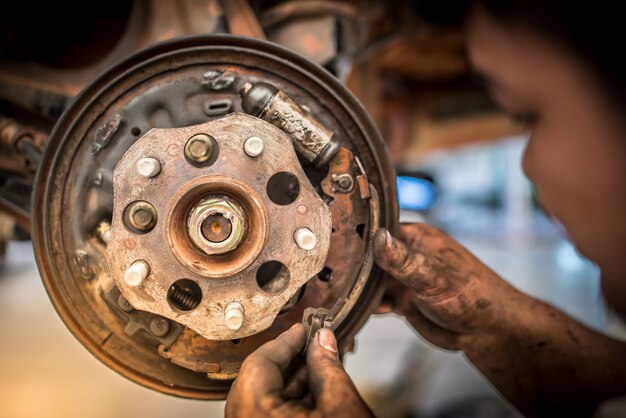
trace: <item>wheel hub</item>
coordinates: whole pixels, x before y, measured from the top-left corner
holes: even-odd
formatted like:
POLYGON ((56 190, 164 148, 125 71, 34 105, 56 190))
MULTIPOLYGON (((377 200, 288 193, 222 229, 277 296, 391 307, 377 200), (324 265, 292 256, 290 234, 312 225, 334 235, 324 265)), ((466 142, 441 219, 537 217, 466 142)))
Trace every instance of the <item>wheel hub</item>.
MULTIPOLYGON (((153 129, 138 139, 122 157, 113 173, 113 210, 110 239, 106 251, 106 258, 117 287, 134 308, 168 318, 188 327, 210 340, 232 340, 255 334, 269 327, 283 307, 305 283, 323 269, 330 243, 331 227, 331 211, 314 189, 299 163, 290 138, 282 131, 261 119, 240 113, 234 113, 204 124, 174 129, 153 129), (137 206, 137 202, 154 208, 159 220, 148 233, 137 232, 134 223, 125 224, 124 212, 137 206), (194 309, 180 311, 167 297, 169 288, 182 279, 197 284, 194 309), (282 204, 266 191, 275 175, 284 176, 299 185, 289 204, 282 204), (212 138, 211 152, 200 166, 185 159, 190 138, 212 138), (147 178, 136 172, 137 161, 147 157, 157 160, 162 167, 158 175, 147 178), (145 263, 150 271, 139 285, 127 282, 124 275, 138 261, 145 263), (264 140, 265 150, 261 156, 251 157, 244 152, 244 143, 253 135, 264 140), (285 270, 281 276, 258 278, 258 271, 267 263, 281 262, 285 270), (232 302, 240 306, 242 325, 229 327, 227 309, 232 302), (304 229, 315 238, 316 245, 293 238, 304 229)), ((289 192, 289 181, 275 185, 277 191, 289 192)))

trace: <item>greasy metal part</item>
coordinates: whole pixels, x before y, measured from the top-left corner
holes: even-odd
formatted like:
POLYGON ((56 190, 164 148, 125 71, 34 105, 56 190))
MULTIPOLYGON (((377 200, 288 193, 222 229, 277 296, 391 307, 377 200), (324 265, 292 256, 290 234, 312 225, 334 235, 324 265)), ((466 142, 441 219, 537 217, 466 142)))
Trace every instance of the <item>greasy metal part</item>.
MULTIPOLYGON (((368 176, 367 180, 381 193, 380 223, 393 230, 397 219, 394 173, 381 139, 364 111, 340 83, 326 72, 284 49, 257 41, 223 37, 203 37, 162 44, 134 56, 105 73, 75 100, 58 124, 43 157, 34 194, 34 247, 44 282, 57 311, 74 334, 93 354, 110 367, 134 381, 165 393, 201 399, 223 398, 245 357, 263 343, 272 339, 301 319, 304 309, 311 306, 329 308, 340 298, 358 295, 350 311, 332 323, 342 350, 351 349, 354 336, 374 309, 384 289, 381 272, 374 268, 368 278, 362 265, 369 244, 370 222, 370 201, 361 199, 359 187, 343 195, 332 190, 332 174, 360 175, 353 156, 358 156, 368 176), (187 327, 172 343, 160 344, 140 333, 129 335, 124 331, 127 322, 100 297, 100 289, 112 286, 110 266, 105 256, 108 250, 94 231, 103 219, 111 219, 113 208, 112 172, 118 161, 138 138, 153 127, 163 128, 195 125, 211 119, 205 111, 207 102, 230 101, 233 111, 242 111, 236 90, 245 82, 265 81, 283 91, 296 102, 305 104, 320 123, 339 137, 348 139, 343 150, 320 172, 304 161, 305 174, 330 207, 333 230, 323 275, 311 277, 284 305, 270 328, 245 338, 211 342, 187 327), (95 130, 119 113, 124 120, 107 146, 94 156, 91 151, 95 130), (210 90, 202 85, 205 72, 226 70, 235 74, 237 81, 226 90, 210 90), (74 260, 79 249, 87 254, 87 265, 94 276, 88 280, 83 279, 74 260), (360 293, 353 291, 358 278, 360 293)), ((163 172, 156 177, 129 185, 129 198, 140 201, 145 185, 160 181, 168 168, 168 161, 161 161, 163 172)), ((248 158, 239 143, 238 160, 253 162, 266 157, 248 158)), ((157 227, 143 238, 163 230, 161 223, 165 218, 159 213, 157 227)), ((136 241, 126 241, 127 251, 140 247, 136 241)), ((166 150, 181 155, 183 151, 180 145, 166 150)), ((200 168, 184 163, 189 170, 209 170, 212 166, 200 168)), ((294 203, 295 210, 306 216, 306 208, 294 203)), ((151 155, 151 151, 134 159, 151 155)))
POLYGON ((138 233, 146 233, 151 231, 156 225, 158 216, 155 207, 150 203, 142 200, 130 202, 123 212, 123 218, 124 226, 133 232, 138 233))
POLYGON ((376 6, 369 2, 359 5, 344 1, 328 1, 310 0, 308 1, 287 1, 276 4, 261 13, 260 19, 269 40, 280 44, 297 52, 328 69, 341 80, 345 80, 351 70, 351 63, 355 55, 364 49, 367 42, 368 33, 367 16, 376 6))
POLYGON ((357 177, 357 183, 359 188, 361 199, 369 199, 371 195, 369 182, 364 168, 358 157, 355 157, 355 161, 358 167, 359 173, 357 177))
POLYGON ((209 255, 215 255, 224 254, 237 248, 244 236, 248 222, 243 208, 236 201, 227 196, 209 196, 199 201, 190 211, 187 224, 189 236, 195 245, 209 255))
POLYGON ((369 184, 370 194, 370 226, 367 237, 367 247, 361 268, 353 287, 350 291, 345 303, 335 315, 333 320, 341 321, 352 311, 361 293, 364 289, 370 276, 374 264, 373 247, 375 234, 379 227, 380 217, 380 205, 379 196, 375 188, 369 184))
POLYGON ((110 240, 107 246, 107 260, 114 280, 122 293, 136 309, 155 313, 176 321, 194 330, 209 340, 231 340, 255 334, 269 327, 284 305, 300 287, 323 268, 330 242, 331 222, 329 209, 311 185, 298 161, 291 140, 285 133, 263 120, 241 113, 236 113, 199 125, 173 129, 153 129, 136 141, 118 162, 113 175, 114 202, 110 240), (122 225, 126 207, 132 199, 136 184, 141 184, 141 198, 151 203, 160 215, 160 223, 147 234, 137 234, 122 225), (219 157, 211 166, 200 169, 185 163, 183 149, 189 138, 197 138, 200 134, 214 138, 219 149, 219 157), (182 278, 194 281, 205 295, 195 308, 182 314, 170 307, 165 296, 174 282, 182 278), (274 205, 266 192, 266 185, 273 174, 287 172, 297 177, 300 187, 297 199, 290 205, 274 205), (270 293, 260 288, 257 282, 257 271, 264 263, 278 261, 287 267, 290 280, 280 292, 270 293), (224 242, 212 243, 202 235, 202 225, 207 216, 219 213, 231 220, 233 232, 224 242), (153 182, 144 185, 135 172, 135 162, 147 149, 164 162, 163 171, 153 182), (243 143, 253 134, 268 139, 264 154, 256 159, 241 158, 243 143), (223 321, 224 305, 233 301, 240 303, 246 313, 244 323, 234 330, 223 321), (132 276, 138 279, 131 284, 122 273, 134 264, 143 259, 150 267, 149 277, 145 271, 132 276), (313 246, 307 238, 302 248, 295 244, 292 235, 300 228, 306 228, 310 236, 315 231, 313 246), (182 151, 170 153, 174 148, 182 151))
POLYGON ((334 156, 339 148, 338 141, 335 137, 333 132, 324 127, 314 116, 297 104, 283 92, 271 84, 263 82, 252 83, 246 82, 242 87, 240 92, 243 110, 247 113, 260 118, 278 127, 288 134, 293 141, 296 152, 319 167, 326 165, 334 156))
POLYGON ((96 229, 96 236, 106 245, 110 241, 111 237, 111 225, 109 221, 107 220, 102 220, 98 225, 96 229))
POLYGON ((199 164, 206 162, 211 158, 213 147, 213 143, 214 139, 204 133, 200 133, 193 136, 187 141, 184 147, 184 156, 190 161, 199 164))
POLYGON ((209 241, 213 243, 221 243, 227 239, 231 235, 233 227, 231 221, 221 214, 217 213, 217 214, 210 215, 202 221, 201 228, 201 234, 209 241))
POLYGON ((333 328, 332 323, 335 317, 345 302, 342 298, 339 298, 330 310, 325 308, 318 308, 310 307, 305 309, 303 315, 302 322, 305 327, 307 337, 305 345, 302 350, 302 353, 306 353, 309 343, 318 330, 322 328, 333 328))
POLYGON ((74 262, 77 268, 82 279, 89 280, 94 277, 94 272, 91 266, 90 257, 88 252, 82 249, 77 250, 74 258, 74 262))
POLYGON ((343 174, 333 174, 331 177, 334 183, 334 190, 340 193, 347 193, 351 192, 354 187, 354 178, 349 174, 345 173, 343 174))
POLYGON ((122 118, 120 114, 115 114, 114 116, 106 121, 96 130, 93 137, 92 152, 95 155, 99 153, 103 148, 107 147, 114 136, 120 127, 122 122, 122 118))
POLYGON ((14 120, 0 116, 0 148, 4 148, 18 154, 22 166, 20 169, 31 173, 35 171, 39 164, 43 146, 47 138, 47 134, 30 127, 24 126, 14 120))
POLYGON ((107 304, 110 309, 123 319, 122 324, 124 325, 123 332, 127 335, 132 337, 139 331, 144 331, 147 335, 151 335, 159 344, 171 345, 176 341, 183 331, 184 327, 177 323, 173 322, 154 314, 135 310, 119 291, 117 287, 113 286, 109 288, 99 288, 98 293, 99 297, 107 304))

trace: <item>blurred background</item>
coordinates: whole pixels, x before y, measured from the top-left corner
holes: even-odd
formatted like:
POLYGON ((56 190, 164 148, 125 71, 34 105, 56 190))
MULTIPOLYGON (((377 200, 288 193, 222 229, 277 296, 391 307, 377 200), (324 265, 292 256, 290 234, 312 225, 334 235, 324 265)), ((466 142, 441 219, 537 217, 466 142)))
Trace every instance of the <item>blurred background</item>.
MULTIPOLYGON (((474 83, 466 61, 462 33, 438 29, 407 15, 405 2, 352 1, 348 2, 289 1, 306 4, 307 13, 294 13, 282 21, 268 11, 282 2, 231 2, 260 17, 267 38, 307 55, 340 78, 362 101, 383 134, 398 173, 398 190, 402 222, 429 222, 450 233, 504 278, 528 293, 553 304, 597 331, 624 338, 624 327, 605 311, 598 286, 598 270, 578 254, 559 226, 545 215, 519 165, 528 135, 494 106, 481 86, 474 83), (295 35, 324 37, 316 51, 304 48, 295 35)), ((54 310, 40 281, 30 242, 17 213, 0 214, 0 326, 0 417, 222 417, 224 402, 204 402, 179 399, 153 392, 124 379, 99 362, 70 334, 54 310)), ((461 354, 442 351, 424 342, 402 318, 388 314, 372 317, 358 335, 355 351, 346 357, 346 368, 368 403, 379 417, 512 417, 519 416, 461 354)), ((246 36, 234 20, 215 13, 224 2, 185 2, 186 13, 174 2, 140 2, 155 23, 169 14, 171 24, 145 43, 184 34, 210 32, 204 27, 176 23, 192 20, 190 10, 208 10, 217 16, 215 25, 246 36)), ((12 63, 0 68, 0 87, 28 45, 28 36, 8 29, 9 15, 20 21, 24 8, 17 6, 3 17, 3 53, 12 63)), ((129 9, 119 5, 110 9, 91 35, 98 39, 109 30, 123 34, 129 9)), ((23 182, 2 177, 0 201, 18 197, 28 185, 28 162, 10 169, 10 173, 22 173, 23 182)), ((88 70, 66 80, 56 92, 70 98, 99 67, 90 61, 88 70)), ((9 112, 7 103, 18 101, 21 90, 1 89, 0 116, 9 112)), ((48 114, 29 122, 44 132, 57 115, 51 105, 48 114)), ((29 55, 26 62, 42 60, 51 65, 51 53, 29 55)), ((58 39, 46 40, 56 46, 69 38, 71 30, 58 39)), ((1 159, 10 160, 15 157, 5 148, 1 159)))

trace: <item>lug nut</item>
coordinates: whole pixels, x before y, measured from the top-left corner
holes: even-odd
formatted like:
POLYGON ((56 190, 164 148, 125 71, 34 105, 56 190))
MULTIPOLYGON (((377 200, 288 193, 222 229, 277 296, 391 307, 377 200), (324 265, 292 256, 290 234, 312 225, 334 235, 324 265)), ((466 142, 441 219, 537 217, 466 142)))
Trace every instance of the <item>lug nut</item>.
POLYGON ((124 276, 124 280, 127 285, 134 287, 140 285, 147 277, 150 271, 149 265, 144 261, 138 260, 133 262, 129 268, 125 271, 124 276))
POLYGON ((307 251, 313 250, 317 244, 317 238, 315 234, 308 228, 304 227, 299 227, 294 233, 294 240, 299 247, 304 250, 307 251))
POLYGON ((247 139, 244 143, 244 152, 249 156, 253 158, 259 156, 263 153, 264 149, 264 143, 262 139, 258 137, 254 136, 247 139))
POLYGON ((226 307, 224 311, 225 325, 226 323, 227 328, 234 331, 240 329, 243 323, 245 316, 244 318, 243 306, 236 302, 230 302, 226 307))
POLYGON ((136 164, 136 168, 138 173, 143 177, 147 178, 151 178, 157 176, 161 170, 161 166, 158 160, 154 158, 150 157, 146 157, 138 160, 136 164))
POLYGON ((184 150, 185 157, 191 162, 200 164, 209 160, 211 156, 213 147, 213 143, 210 136, 206 134, 196 134, 187 141, 184 150))

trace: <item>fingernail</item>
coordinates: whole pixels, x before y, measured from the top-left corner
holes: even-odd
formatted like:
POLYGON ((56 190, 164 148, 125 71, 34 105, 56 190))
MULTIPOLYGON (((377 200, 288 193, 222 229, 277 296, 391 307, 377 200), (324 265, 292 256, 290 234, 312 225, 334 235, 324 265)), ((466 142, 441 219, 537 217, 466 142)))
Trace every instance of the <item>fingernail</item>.
POLYGON ((330 329, 326 328, 322 328, 318 333, 318 340, 320 345, 325 349, 330 352, 337 353, 336 340, 334 334, 330 329))
POLYGON ((389 231, 387 230, 385 231, 387 246, 389 249, 393 249, 393 239, 389 231))

